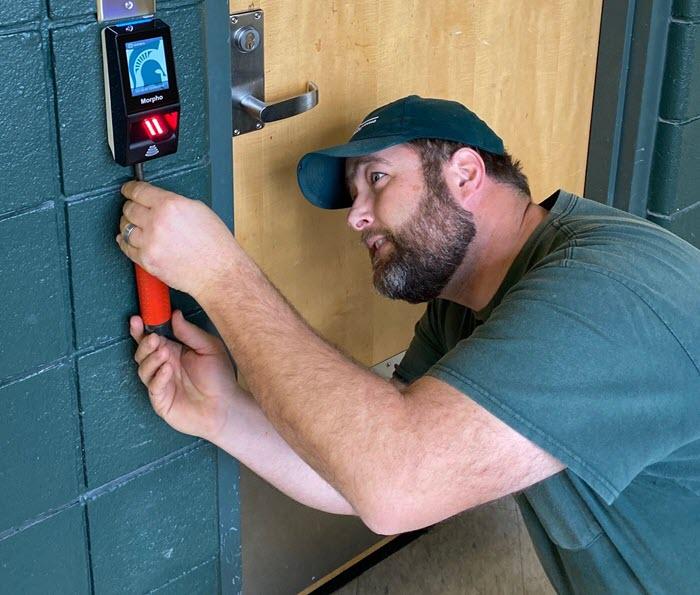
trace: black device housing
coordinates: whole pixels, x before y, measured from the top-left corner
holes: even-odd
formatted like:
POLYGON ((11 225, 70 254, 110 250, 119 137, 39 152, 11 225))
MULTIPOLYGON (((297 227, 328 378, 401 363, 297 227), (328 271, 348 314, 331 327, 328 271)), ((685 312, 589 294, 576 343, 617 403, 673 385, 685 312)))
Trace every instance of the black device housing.
POLYGON ((169 26, 159 19, 109 26, 102 30, 103 59, 107 116, 108 140, 115 161, 124 166, 131 165, 175 153, 178 146, 180 105, 169 26), (126 50, 126 43, 150 40, 162 37, 166 64, 168 88, 134 95, 131 88, 126 50), (158 119, 158 128, 163 134, 149 135, 151 129, 145 121, 154 117, 158 119))

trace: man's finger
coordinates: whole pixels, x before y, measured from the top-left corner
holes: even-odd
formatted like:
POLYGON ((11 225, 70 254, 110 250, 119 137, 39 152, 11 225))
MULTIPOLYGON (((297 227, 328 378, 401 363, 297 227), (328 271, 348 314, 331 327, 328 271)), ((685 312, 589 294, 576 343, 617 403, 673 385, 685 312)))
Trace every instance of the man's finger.
POLYGON ((172 402, 173 386, 169 383, 173 375, 173 370, 171 365, 167 363, 160 367, 148 387, 149 396, 153 409, 159 416, 163 417, 167 414, 172 402))
POLYGON ((129 322, 130 334, 135 341, 140 344, 143 339, 145 334, 143 320, 138 316, 132 316, 129 322))
POLYGON ((139 204, 131 200, 126 200, 123 205, 122 212, 125 217, 131 222, 144 229, 150 220, 150 209, 142 204, 139 204))
POLYGON ((141 364, 143 360, 153 352, 160 346, 161 342, 160 336, 154 333, 146 336, 140 343, 134 355, 134 359, 137 364, 141 364))
POLYGON ((219 352, 222 344, 213 336, 192 323, 186 320, 183 314, 180 310, 175 310, 172 316, 172 327, 176 338, 185 345, 200 354, 210 355, 219 352))
POLYGON ((158 370, 168 359, 168 351, 166 347, 161 347, 145 357, 139 366, 138 371, 139 377, 146 386, 148 386, 158 370))
POLYGON ((125 231, 127 225, 131 223, 135 225, 135 228, 130 232, 128 241, 127 243, 132 247, 139 249, 143 247, 143 229, 139 226, 122 215, 120 219, 120 232, 123 239, 125 231))
POLYGON ((119 247, 126 256, 130 259, 140 265, 140 261, 138 257, 138 251, 136 248, 125 242, 121 234, 121 233, 116 236, 116 240, 119 247))
POLYGON ((132 180, 123 185, 121 189, 122 195, 136 203, 148 207, 153 207, 167 196, 168 192, 162 189, 145 182, 132 180))
POLYGON ((156 199, 153 192, 155 188, 146 182, 131 180, 122 185, 121 192, 124 197, 144 206, 149 207, 153 206, 156 199))

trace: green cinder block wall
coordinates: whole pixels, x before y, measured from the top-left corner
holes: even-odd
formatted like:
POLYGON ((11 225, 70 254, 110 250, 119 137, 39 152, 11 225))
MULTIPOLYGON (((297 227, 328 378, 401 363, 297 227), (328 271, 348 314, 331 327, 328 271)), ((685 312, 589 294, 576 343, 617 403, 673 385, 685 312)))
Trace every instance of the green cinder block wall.
POLYGON ((700 142, 700 0, 676 0, 673 5, 672 19, 669 23, 667 53, 651 175, 647 217, 700 247, 700 142))
MULTIPOLYGON (((219 509, 221 455, 208 443, 173 431, 153 413, 133 363, 134 344, 128 336, 127 317, 138 310, 131 266, 114 244, 122 201, 118 188, 132 173, 112 162, 106 140, 101 50, 94 0, 0 0, 0 256, 2 324, 0 328, 0 593, 193 593, 239 592, 240 583, 239 553, 234 539, 222 551, 223 534, 236 532, 237 487, 232 480, 225 522, 219 509), (224 575, 235 577, 223 588, 221 564, 229 565, 224 575)), ((212 77, 229 78, 228 70, 215 67, 207 54, 207 20, 214 4, 225 20, 228 11, 214 1, 159 0, 157 15, 171 25, 182 103, 181 136, 179 153, 146 164, 146 178, 167 188, 211 204, 213 152, 219 150, 210 138, 209 92, 212 77)), ((174 306, 204 325, 205 317, 191 297, 174 294, 174 306)))

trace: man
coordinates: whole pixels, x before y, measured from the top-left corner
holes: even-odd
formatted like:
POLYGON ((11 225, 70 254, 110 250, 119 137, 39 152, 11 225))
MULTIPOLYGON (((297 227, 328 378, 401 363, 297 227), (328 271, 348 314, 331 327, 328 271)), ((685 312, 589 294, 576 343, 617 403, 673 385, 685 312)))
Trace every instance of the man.
POLYGON ((142 183, 128 182, 121 228, 135 224, 128 243, 116 237, 125 254, 170 285, 194 296, 217 327, 251 388, 247 394, 236 383, 222 343, 175 314, 172 326, 183 346, 144 332, 140 318, 131 318, 131 333, 139 344, 135 357, 155 411, 176 429, 211 440, 295 499, 322 510, 359 515, 374 532, 391 534, 427 526, 471 507, 514 492, 548 576, 559 592, 695 592, 700 579, 700 256, 695 248, 647 221, 561 191, 537 205, 530 199, 527 181, 492 129, 459 103, 411 96, 377 109, 361 123, 349 143, 303 156, 298 169, 299 186, 310 201, 324 208, 349 208, 348 224, 360 233, 371 255, 375 287, 389 297, 429 304, 391 384, 373 375, 315 335, 235 242, 226 226, 204 205, 142 183))

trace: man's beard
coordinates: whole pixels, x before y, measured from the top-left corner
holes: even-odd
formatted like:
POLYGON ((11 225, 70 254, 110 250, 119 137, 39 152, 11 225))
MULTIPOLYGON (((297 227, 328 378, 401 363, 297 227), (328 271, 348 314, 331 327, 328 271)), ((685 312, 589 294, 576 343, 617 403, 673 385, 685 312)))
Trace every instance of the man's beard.
POLYGON ((426 183, 426 192, 422 198, 418 213, 393 233, 388 230, 379 230, 394 247, 384 258, 377 256, 374 265, 373 283, 379 293, 391 299, 399 299, 412 303, 426 302, 439 296, 462 262, 469 246, 476 234, 472 213, 460 207, 453 198, 444 180, 441 176, 431 184, 426 183))

